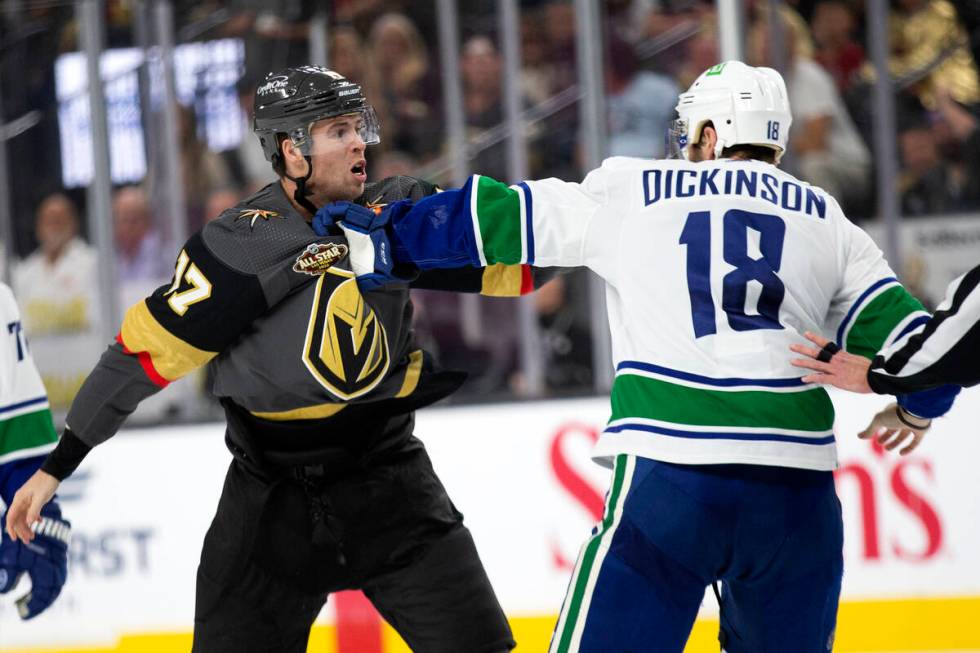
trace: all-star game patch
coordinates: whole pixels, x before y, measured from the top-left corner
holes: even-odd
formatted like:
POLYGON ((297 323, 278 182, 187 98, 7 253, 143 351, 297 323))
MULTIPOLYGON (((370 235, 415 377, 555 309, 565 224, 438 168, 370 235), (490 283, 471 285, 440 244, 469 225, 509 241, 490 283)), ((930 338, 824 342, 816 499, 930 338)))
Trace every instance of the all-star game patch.
POLYGON ((236 219, 250 219, 250 227, 254 228, 256 220, 260 218, 267 221, 272 218, 280 217, 279 213, 275 211, 258 209, 243 209, 236 219))
POLYGON ((296 260, 292 270, 296 272, 316 276, 324 273, 348 254, 348 248, 346 244, 326 243, 313 243, 308 246, 296 260))

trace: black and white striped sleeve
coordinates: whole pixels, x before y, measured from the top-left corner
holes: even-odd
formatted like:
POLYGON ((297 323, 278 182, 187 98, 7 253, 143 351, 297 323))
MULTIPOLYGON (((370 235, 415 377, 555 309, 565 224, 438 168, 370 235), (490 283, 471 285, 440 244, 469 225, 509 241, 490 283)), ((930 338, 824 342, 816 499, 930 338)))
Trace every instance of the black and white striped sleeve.
POLYGON ((945 384, 968 386, 980 383, 980 265, 950 284, 945 299, 921 331, 881 351, 874 360, 868 374, 869 385, 878 394, 905 394, 945 384))

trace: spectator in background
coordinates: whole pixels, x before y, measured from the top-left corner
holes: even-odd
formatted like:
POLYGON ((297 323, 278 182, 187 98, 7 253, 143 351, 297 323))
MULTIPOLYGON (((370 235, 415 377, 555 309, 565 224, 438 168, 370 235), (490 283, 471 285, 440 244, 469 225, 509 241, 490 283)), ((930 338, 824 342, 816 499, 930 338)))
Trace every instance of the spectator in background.
POLYGON ((549 77, 554 91, 560 91, 576 83, 578 78, 576 55, 576 33, 575 10, 570 0, 548 0, 543 7, 543 22, 548 45, 549 77))
POLYGON ((347 78, 360 84, 369 97, 373 97, 377 88, 377 73, 370 54, 365 47, 361 36, 353 27, 340 25, 330 30, 330 51, 329 58, 331 69, 347 78))
POLYGON ((207 145, 198 135, 195 113, 192 107, 179 106, 178 119, 181 169, 189 231, 199 229, 206 219, 204 202, 212 190, 229 186, 233 180, 223 157, 208 149, 207 145))
MULTIPOLYGON (((972 57, 966 32, 959 22, 953 5, 947 0, 898 0, 895 11, 891 14, 891 54, 889 65, 892 76, 898 80, 900 86, 911 83, 913 90, 927 110, 935 110, 938 90, 942 89, 954 100, 966 106, 980 104, 980 83, 977 66, 972 57)), ((864 71, 866 79, 873 79, 873 70, 869 64, 864 71)))
POLYGON ((977 116, 969 110, 952 99, 941 87, 936 93, 937 115, 943 126, 947 138, 940 140, 948 147, 954 147, 956 151, 956 159, 961 167, 960 177, 964 180, 961 189, 960 208, 964 210, 975 210, 980 208, 980 186, 977 182, 980 177, 980 125, 977 116))
POLYGON ((210 221, 216 219, 225 211, 237 205, 242 198, 244 194, 230 188, 219 188, 209 193, 205 205, 205 211, 206 221, 210 221))
POLYGON ((865 58, 864 49, 854 38, 858 20, 850 4, 844 0, 821 0, 815 5, 811 24, 811 28, 816 48, 815 60, 833 77, 838 89, 842 93, 849 89, 859 72, 865 58))
POLYGON ((523 92, 532 104, 538 104, 546 100, 559 89, 554 88, 554 81, 551 77, 548 62, 549 52, 540 8, 535 7, 522 9, 520 21, 521 37, 521 84, 523 92))
POLYGON ((23 308, 23 323, 36 363, 48 392, 52 411, 57 422, 62 419, 88 371, 97 360, 99 351, 103 346, 100 328, 102 315, 99 302, 98 260, 96 252, 79 237, 79 219, 75 205, 65 194, 57 193, 48 196, 39 204, 34 227, 39 248, 12 269, 13 289, 23 308))
MULTIPOLYGON (((479 34, 468 39, 462 46, 460 65, 464 110, 468 137, 472 140, 486 130, 499 125, 503 122, 501 73, 502 63, 495 45, 489 37, 479 34)), ((470 161, 470 169, 485 170, 487 174, 496 178, 508 178, 506 147, 506 142, 502 141, 487 147, 480 146, 470 161)))
POLYGON ((270 66, 274 68, 306 64, 309 59, 309 21, 318 4, 312 0, 232 0, 227 3, 233 14, 223 27, 221 35, 242 38, 245 44, 245 54, 246 74, 251 78, 258 78, 264 75, 270 66))
POLYGON ((606 70, 607 95, 607 107, 609 126, 608 155, 613 156, 631 156, 649 158, 662 158, 664 154, 666 133, 675 113, 674 108, 679 91, 677 86, 671 79, 648 70, 643 70, 631 45, 616 37, 609 40, 606 70))
POLYGON ((705 12, 700 23, 700 29, 694 36, 687 40, 684 55, 684 59, 678 70, 676 77, 679 88, 689 88, 701 73, 722 60, 719 49, 719 38, 716 15, 712 12, 705 12))
POLYGON ((150 205, 144 189, 134 186, 127 186, 117 190, 113 198, 113 222, 116 247, 117 279, 120 298, 119 308, 123 310, 143 298, 172 275, 173 270, 170 263, 164 261, 162 242, 159 232, 155 230, 150 205))
MULTIPOLYGON (((544 79, 548 80, 551 93, 560 93, 578 83, 576 53, 575 9, 568 0, 545 0, 539 9, 547 50, 546 62, 541 68, 544 79)), ((532 170, 542 170, 546 175, 562 178, 580 177, 580 147, 578 106, 573 104, 552 114, 540 126, 540 137, 535 143, 533 154, 532 170)))
MULTIPOLYGON (((797 44, 808 41, 810 36, 799 32, 800 28, 796 22, 784 19, 784 42, 787 48, 787 68, 785 77, 790 104, 794 110, 788 151, 792 154, 783 166, 797 172, 802 179, 822 188, 838 199, 846 212, 859 215, 867 211, 866 203, 870 188, 870 154, 853 123, 830 75, 815 62, 797 55, 797 44)), ((769 25, 767 20, 759 19, 750 29, 747 52, 752 65, 772 65, 773 55, 770 51, 769 25)))
POLYGON ((438 79, 431 68, 429 55, 421 35, 411 20, 402 14, 388 13, 380 17, 373 26, 368 39, 367 50, 377 71, 377 93, 373 101, 380 118, 383 132, 382 141, 383 146, 410 152, 424 160, 438 152, 441 146, 443 131, 436 108, 439 104, 438 79))
MULTIPOLYGON (((568 287, 573 281, 568 275, 559 275, 533 293, 534 308, 537 317, 544 368, 544 389, 546 395, 555 396, 588 393, 592 392, 592 344, 590 332, 578 322, 574 305, 569 296, 568 287)), ((519 370, 511 376, 511 388, 517 396, 528 396, 526 381, 519 370)))
POLYGON ((919 123, 908 127, 899 133, 899 139, 902 167, 898 183, 902 201, 902 214, 908 216, 919 216, 947 212, 955 209, 958 193, 957 182, 953 170, 943 159, 930 124, 924 119, 919 123))
MULTIPOLYGON (((650 3, 644 19, 642 34, 648 39, 664 38, 671 40, 676 36, 684 36, 686 42, 703 37, 705 30, 712 30, 717 35, 717 24, 715 3, 708 0, 659 0, 650 3)), ((655 61, 660 69, 672 71, 680 87, 687 88, 686 80, 692 82, 702 72, 722 60, 721 56, 715 56, 705 67, 693 72, 693 64, 687 57, 687 48, 683 47, 669 47, 657 53, 655 61)), ((712 47, 717 49, 717 39, 712 47)))
POLYGON ((475 296, 437 290, 413 289, 411 295, 415 311, 413 324, 416 340, 420 346, 433 347, 432 352, 446 369, 466 371, 467 382, 453 395, 454 399, 481 400, 500 399, 510 388, 510 378, 514 372, 518 357, 517 310, 513 298, 475 296))

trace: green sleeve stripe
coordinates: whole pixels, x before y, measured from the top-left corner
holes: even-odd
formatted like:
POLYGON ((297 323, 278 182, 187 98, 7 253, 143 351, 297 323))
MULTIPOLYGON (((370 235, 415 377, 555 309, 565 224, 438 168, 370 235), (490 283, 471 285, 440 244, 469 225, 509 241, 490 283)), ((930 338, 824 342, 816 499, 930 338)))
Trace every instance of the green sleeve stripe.
POLYGON ((833 428, 834 418, 833 404, 825 390, 817 387, 797 392, 776 392, 761 390, 722 391, 692 387, 634 374, 620 374, 615 379, 612 391, 612 421, 628 418, 651 419, 680 425, 695 426, 744 427, 792 431, 825 432, 833 428))
POLYGON ((863 306, 846 333, 841 343, 848 352, 871 359, 881 350, 896 327, 914 313, 924 313, 924 306, 902 286, 894 285, 884 290, 863 306))
POLYGON ((16 416, 0 422, 0 457, 26 449, 30 449, 55 442, 59 439, 54 428, 50 409, 44 409, 16 416))
POLYGON ((487 264, 503 263, 508 264, 517 264, 525 262, 523 258, 522 207, 518 191, 490 178, 480 176, 476 182, 476 198, 474 210, 479 228, 478 241, 483 256, 487 264))

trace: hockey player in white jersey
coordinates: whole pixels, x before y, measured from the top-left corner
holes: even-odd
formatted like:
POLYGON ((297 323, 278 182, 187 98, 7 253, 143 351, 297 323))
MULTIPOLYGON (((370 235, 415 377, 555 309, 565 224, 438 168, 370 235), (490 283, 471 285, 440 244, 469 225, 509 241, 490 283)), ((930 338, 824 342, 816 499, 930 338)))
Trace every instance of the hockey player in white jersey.
POLYGON ((67 550, 71 524, 63 519, 57 499, 52 500, 32 520, 36 536, 32 545, 14 541, 6 534, 4 515, 17 489, 39 469, 45 457, 56 445, 57 439, 45 390, 23 334, 20 313, 10 288, 0 282, 0 595, 14 590, 25 575, 31 579, 31 589, 16 600, 19 615, 24 619, 33 618, 49 607, 59 595, 67 575, 67 550))
MULTIPOLYGON (((683 651, 706 587, 721 582, 721 646, 730 653, 823 653, 832 649, 842 572, 842 522, 831 471, 837 466, 833 406, 824 388, 804 383, 784 352, 808 330, 833 336, 848 352, 872 356, 929 318, 919 302, 904 290, 870 238, 846 219, 834 198, 778 169, 791 121, 785 85, 778 72, 731 61, 707 69, 679 99, 673 139, 682 159, 659 161, 619 157, 608 159, 580 184, 551 179, 508 185, 474 174, 463 188, 374 212, 347 204, 322 208, 313 225, 338 221, 348 234, 353 264, 363 286, 386 282, 407 262, 423 269, 520 262, 540 267, 588 267, 605 279, 615 372, 610 417, 593 455, 614 468, 604 516, 581 551, 551 644, 551 652, 683 651)), ((899 398, 901 406, 922 418, 940 415, 951 406, 955 389, 899 398)))

